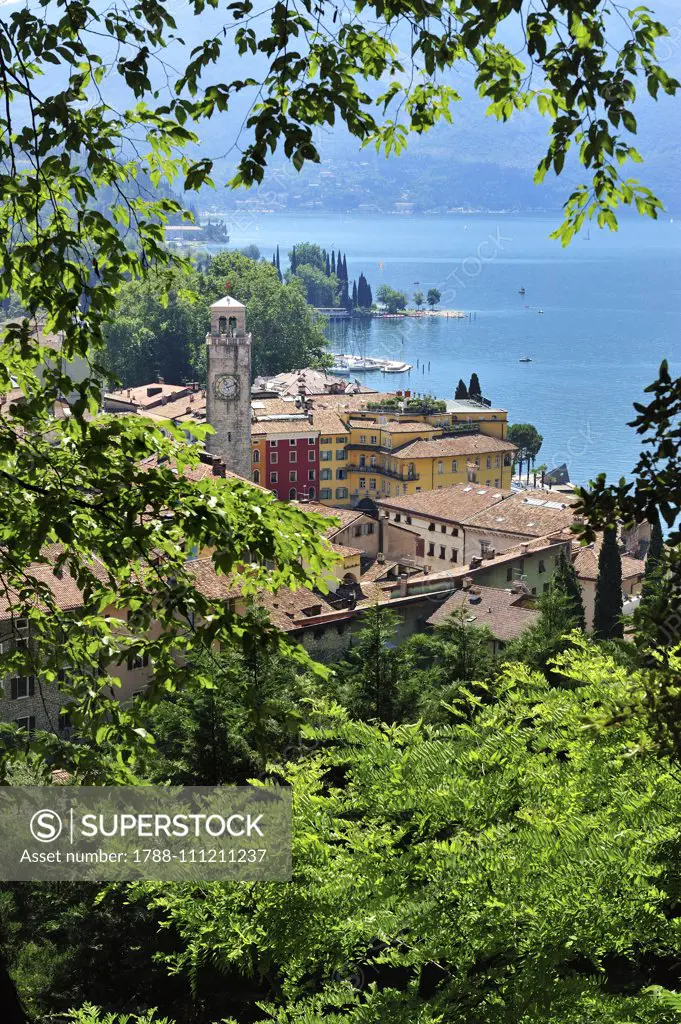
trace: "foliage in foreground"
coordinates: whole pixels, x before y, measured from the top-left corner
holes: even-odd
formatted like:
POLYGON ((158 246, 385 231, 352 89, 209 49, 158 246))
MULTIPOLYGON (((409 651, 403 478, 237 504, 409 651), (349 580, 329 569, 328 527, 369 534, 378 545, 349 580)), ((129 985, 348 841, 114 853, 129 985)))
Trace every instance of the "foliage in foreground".
MULTIPOLYGON (((510 666, 494 685, 491 703, 461 698, 448 727, 377 726, 350 721, 339 707, 323 708, 305 734, 317 749, 284 773, 294 790, 294 878, 292 883, 166 887, 147 882, 131 890, 178 931, 185 951, 165 958, 171 970, 198 976, 205 960, 239 973, 261 1001, 260 1019, 286 1024, 435 1021, 540 1024, 673 1022, 676 1014, 646 990, 653 984, 675 989, 681 982, 676 955, 681 940, 679 850, 681 839, 681 780, 677 763, 655 752, 644 698, 655 681, 644 669, 631 674, 596 647, 575 636, 575 649, 560 655, 554 670, 563 680, 556 686, 520 665, 510 666)), ((681 651, 670 654, 676 674, 681 668, 681 651)))

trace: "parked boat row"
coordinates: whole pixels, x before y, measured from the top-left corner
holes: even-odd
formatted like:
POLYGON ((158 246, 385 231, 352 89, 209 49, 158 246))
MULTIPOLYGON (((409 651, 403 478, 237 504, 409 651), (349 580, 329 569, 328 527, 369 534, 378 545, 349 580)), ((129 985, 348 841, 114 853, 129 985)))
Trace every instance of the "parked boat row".
POLYGON ((334 357, 334 363, 330 370, 333 375, 348 376, 354 372, 370 372, 401 373, 410 371, 412 368, 411 364, 401 361, 362 356, 356 356, 348 354, 339 354, 334 357))

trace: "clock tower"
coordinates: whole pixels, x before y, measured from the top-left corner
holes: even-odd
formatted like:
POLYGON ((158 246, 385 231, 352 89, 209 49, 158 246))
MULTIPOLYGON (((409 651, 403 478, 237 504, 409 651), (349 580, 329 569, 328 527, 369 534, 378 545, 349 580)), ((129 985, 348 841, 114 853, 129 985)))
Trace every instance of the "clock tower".
POLYGON ((223 460, 227 468, 248 480, 251 480, 251 335, 246 333, 245 320, 246 308, 229 295, 210 306, 211 327, 206 339, 207 349, 207 421, 215 432, 206 439, 206 450, 223 460))

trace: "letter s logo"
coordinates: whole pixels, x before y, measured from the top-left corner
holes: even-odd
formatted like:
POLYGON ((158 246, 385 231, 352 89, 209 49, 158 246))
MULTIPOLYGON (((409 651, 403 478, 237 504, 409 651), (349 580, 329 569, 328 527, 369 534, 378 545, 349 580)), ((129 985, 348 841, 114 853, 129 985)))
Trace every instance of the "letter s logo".
POLYGON ((30 822, 30 830, 34 838, 42 843, 51 842, 57 839, 61 834, 63 827, 63 823, 59 815, 56 811, 49 809, 42 809, 33 815, 30 822))

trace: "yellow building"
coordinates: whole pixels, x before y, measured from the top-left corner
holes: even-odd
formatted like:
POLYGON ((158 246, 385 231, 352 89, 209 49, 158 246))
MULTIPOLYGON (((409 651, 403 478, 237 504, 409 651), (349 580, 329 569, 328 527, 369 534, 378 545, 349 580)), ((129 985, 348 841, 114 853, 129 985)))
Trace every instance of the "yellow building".
POLYGON ((319 433, 319 501, 335 505, 350 505, 350 495, 347 468, 349 456, 348 447, 350 431, 335 409, 312 407, 312 425, 319 433))
MULTIPOLYGON (((375 498, 437 489, 459 483, 471 482, 493 488, 510 488, 515 447, 511 442, 480 434, 409 439, 400 445, 376 446, 373 450, 356 446, 357 462, 353 461, 348 465, 351 499, 356 501, 366 497, 375 498)), ((398 433, 391 438, 402 439, 398 433)))

